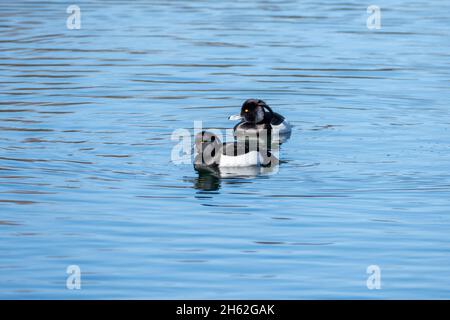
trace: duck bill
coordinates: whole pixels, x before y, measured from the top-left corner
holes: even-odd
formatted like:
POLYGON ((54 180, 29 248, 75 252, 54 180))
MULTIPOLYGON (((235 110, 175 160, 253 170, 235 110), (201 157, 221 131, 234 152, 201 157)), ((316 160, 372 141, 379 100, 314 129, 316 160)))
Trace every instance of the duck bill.
POLYGON ((229 116, 228 120, 236 121, 237 120, 242 120, 242 118, 240 114, 236 114, 238 115, 233 115, 229 116))

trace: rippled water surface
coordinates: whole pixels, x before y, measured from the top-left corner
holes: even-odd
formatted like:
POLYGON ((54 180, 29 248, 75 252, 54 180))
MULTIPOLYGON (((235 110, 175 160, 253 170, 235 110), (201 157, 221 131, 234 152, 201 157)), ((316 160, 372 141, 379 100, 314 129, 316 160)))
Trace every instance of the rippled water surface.
POLYGON ((366 25, 368 3, 357 1, 76 1, 1 1, 0 16, 0 298, 376 298, 450 298, 450 30, 450 5, 448 1, 377 1, 382 13, 381 30, 369 30, 366 25), (291 139, 281 147, 281 166, 270 172, 223 178, 195 173, 191 164, 175 165, 171 160, 173 130, 183 128, 193 131, 194 121, 202 121, 205 128, 227 129, 233 125, 226 117, 238 112, 244 99, 262 98, 294 125, 291 139), (81 290, 66 289, 66 267, 77 264, 82 271, 81 290), (66 29, 67 8, 71 3, 81 7, 81 30, 66 29), (381 267, 381 290, 369 290, 366 285, 368 265, 381 267))

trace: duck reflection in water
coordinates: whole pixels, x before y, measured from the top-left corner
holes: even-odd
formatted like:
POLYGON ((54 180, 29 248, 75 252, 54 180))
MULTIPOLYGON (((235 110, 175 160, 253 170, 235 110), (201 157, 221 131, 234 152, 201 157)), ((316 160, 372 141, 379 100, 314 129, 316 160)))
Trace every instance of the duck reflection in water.
POLYGON ((194 167, 198 174, 198 177, 194 181, 194 188, 203 191, 216 191, 220 189, 223 183, 230 184, 238 184, 249 183, 249 180, 261 176, 268 176, 278 172, 278 166, 262 167, 255 166, 243 167, 227 167, 221 168, 208 166, 196 165, 194 167))

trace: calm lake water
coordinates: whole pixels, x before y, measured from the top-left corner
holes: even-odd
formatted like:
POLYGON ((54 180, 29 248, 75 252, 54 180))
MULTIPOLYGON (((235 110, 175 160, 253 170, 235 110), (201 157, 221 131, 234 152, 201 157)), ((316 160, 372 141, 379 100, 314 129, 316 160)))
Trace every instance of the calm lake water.
POLYGON ((0 8, 0 299, 140 298, 281 298, 290 299, 327 298, 450 298, 450 3, 446 1, 203 1, 74 1, 2 1, 0 8), (191 164, 176 165, 171 160, 173 130, 184 128, 193 131, 194 121, 202 121, 205 128, 225 129, 235 125, 227 117, 238 112, 244 99, 260 97, 294 124, 291 140, 281 146, 281 164, 274 172, 221 179, 197 174, 191 164), (81 30, 66 29, 67 7, 73 3, 81 8, 81 30), (368 5, 381 6, 381 30, 369 30, 366 25, 368 5), (66 289, 67 267, 76 264, 81 270, 81 290, 66 289), (369 290, 366 284, 370 264, 381 269, 381 290, 369 290))

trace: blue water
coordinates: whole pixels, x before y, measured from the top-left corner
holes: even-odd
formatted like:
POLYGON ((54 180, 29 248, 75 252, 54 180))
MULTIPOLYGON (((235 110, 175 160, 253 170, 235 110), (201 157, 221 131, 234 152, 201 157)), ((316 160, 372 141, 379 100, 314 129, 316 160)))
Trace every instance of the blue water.
POLYGON ((0 16, 0 299, 156 298, 336 299, 450 298, 450 3, 446 1, 247 1, 1 1, 0 16), (171 161, 172 131, 183 128, 193 131, 194 121, 203 121, 204 128, 228 129, 234 124, 226 119, 248 98, 261 98, 294 125, 291 139, 280 148, 280 166, 272 173, 223 178, 196 174, 191 164, 177 165, 171 161), (66 29, 67 7, 75 3, 81 8, 81 30, 66 29), (66 289, 67 266, 76 264, 81 270, 81 290, 66 289), (369 30, 366 25, 368 5, 381 6, 381 30, 369 30), (366 284, 368 265, 378 265, 381 271, 381 289, 369 290, 366 284))

